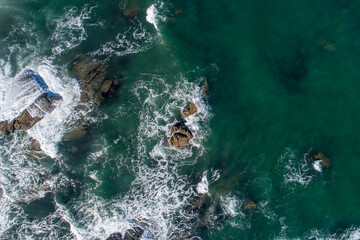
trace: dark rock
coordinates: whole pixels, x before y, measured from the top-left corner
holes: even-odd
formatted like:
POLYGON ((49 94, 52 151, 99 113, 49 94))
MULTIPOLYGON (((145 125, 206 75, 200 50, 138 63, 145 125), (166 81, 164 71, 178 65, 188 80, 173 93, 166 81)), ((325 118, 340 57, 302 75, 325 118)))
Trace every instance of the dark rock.
POLYGON ((113 87, 119 83, 116 79, 105 79, 107 73, 106 69, 104 65, 97 61, 93 61, 87 58, 85 58, 77 63, 73 68, 72 71, 75 76, 78 80, 80 85, 81 90, 81 94, 80 101, 84 103, 88 102, 92 102, 99 106, 101 105, 101 100, 108 94, 113 91, 113 87))
POLYGON ((313 154, 307 158, 307 161, 310 162, 320 161, 320 166, 321 164, 322 169, 326 169, 331 168, 332 164, 331 165, 331 160, 323 153, 322 152, 318 152, 318 153, 313 154))
POLYGON ((183 122, 181 122, 174 125, 171 130, 171 136, 169 140, 169 143, 175 147, 178 148, 183 148, 187 146, 192 138, 193 138, 193 135, 191 131, 187 128, 183 122))
POLYGON ((121 233, 114 233, 110 235, 106 240, 122 240, 122 236, 121 233))
POLYGON ((254 210, 257 206, 257 205, 254 201, 250 200, 246 202, 245 202, 242 207, 244 211, 245 209, 245 211, 254 210))
POLYGON ((133 229, 128 229, 125 234, 124 240, 137 240, 141 239, 141 237, 144 231, 142 228, 138 227, 134 227, 133 229))
POLYGON ((3 190, 0 186, 0 199, 3 195, 3 190))
POLYGON ((203 87, 201 94, 202 97, 206 96, 208 91, 210 87, 208 83, 206 82, 203 87))
POLYGON ((195 104, 196 103, 191 102, 183 111, 183 114, 187 117, 196 113, 197 112, 197 108, 195 104))
POLYGON ((74 145, 71 149, 71 151, 73 154, 77 154, 79 151, 80 150, 76 147, 74 145))
POLYGON ((205 195, 202 195, 197 199, 191 203, 191 204, 186 210, 187 212, 191 212, 196 210, 198 209, 210 198, 208 194, 203 194, 205 195))

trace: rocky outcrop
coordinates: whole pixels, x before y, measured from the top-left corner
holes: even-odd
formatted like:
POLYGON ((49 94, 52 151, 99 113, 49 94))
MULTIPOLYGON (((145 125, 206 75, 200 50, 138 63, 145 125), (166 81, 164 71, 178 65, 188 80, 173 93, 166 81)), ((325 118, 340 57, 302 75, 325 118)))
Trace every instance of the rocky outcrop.
POLYGON ((110 235, 106 240, 122 240, 122 236, 121 233, 114 233, 110 235))
POLYGON ((242 207, 243 209, 243 210, 247 211, 254 210, 257 206, 257 205, 254 201, 250 200, 248 200, 248 201, 244 203, 242 207))
POLYGON ((171 136, 169 139, 169 143, 175 147, 180 149, 185 147, 190 144, 189 143, 193 136, 192 132, 187 128, 184 122, 179 122, 172 127, 171 132, 171 136))
POLYGON ((190 206, 185 210, 189 213, 193 211, 198 210, 206 201, 210 199, 210 196, 208 194, 204 194, 200 196, 195 200, 196 201, 191 202, 190 206))
POLYGON ((81 90, 81 94, 80 101, 84 103, 88 102, 92 102, 99 106, 101 105, 101 100, 109 94, 113 92, 115 87, 118 85, 118 81, 114 79, 106 79, 107 72, 105 66, 98 61, 94 61, 88 58, 85 58, 80 61, 73 67, 72 72, 79 82, 81 90))
POLYGON ((61 96, 57 94, 50 92, 45 92, 36 99, 33 104, 32 104, 26 109, 17 117, 11 121, 6 121, 0 122, 0 130, 3 134, 8 135, 16 130, 27 130, 34 126, 37 123, 44 118, 47 113, 51 113, 55 108, 55 102, 62 100, 61 96))
POLYGON ((202 89, 201 96, 202 97, 206 96, 210 87, 208 83, 206 82, 203 87, 202 89))
POLYGON ((331 168, 332 164, 331 165, 331 160, 323 153, 322 152, 318 152, 318 153, 313 154, 308 157, 307 160, 307 161, 312 163, 313 162, 319 161, 322 169, 326 169, 331 168))
POLYGON ((125 233, 124 240, 137 240, 141 239, 142 235, 144 232, 145 231, 141 228, 139 227, 135 227, 132 229, 128 229, 125 233))
POLYGON ((197 112, 197 108, 194 102, 192 102, 183 110, 183 114, 187 117, 196 113, 197 112))

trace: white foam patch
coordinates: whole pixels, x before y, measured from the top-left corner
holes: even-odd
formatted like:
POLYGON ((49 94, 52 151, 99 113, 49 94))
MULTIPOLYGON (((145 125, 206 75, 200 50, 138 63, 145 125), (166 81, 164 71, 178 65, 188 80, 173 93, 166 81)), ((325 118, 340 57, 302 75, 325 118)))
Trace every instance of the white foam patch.
POLYGON ((206 172, 205 172, 202 177, 201 182, 199 182, 196 188, 198 194, 207 194, 209 190, 208 191, 209 185, 206 174, 208 173, 206 172))
POLYGON ((131 26, 126 30, 117 34, 114 40, 112 40, 104 44, 90 55, 96 56, 101 55, 105 55, 109 57, 114 55, 118 56, 122 56, 130 54, 134 54, 140 52, 146 51, 152 47, 156 37, 153 37, 144 25, 138 19, 134 19, 131 26))
POLYGON ((312 163, 314 169, 319 172, 322 172, 322 169, 321 164, 322 160, 318 160, 320 161, 314 161, 313 164, 312 163))
MULTIPOLYGON (((56 27, 52 35, 51 40, 54 45, 52 49, 54 56, 59 55, 81 44, 88 36, 86 32, 86 28, 90 26, 88 21, 92 16, 92 11, 96 8, 86 5, 81 11, 77 8, 73 7, 67 10, 65 14, 59 18, 55 20, 56 24, 56 27)), ((99 21, 95 24, 90 24, 93 26, 101 26, 105 23, 99 21)))
POLYGON ((232 217, 235 217, 240 214, 243 215, 244 215, 241 211, 242 202, 234 196, 229 194, 224 198, 226 199, 222 199, 222 206, 226 214, 232 217))
POLYGON ((165 22, 167 21, 167 13, 168 13, 166 5, 164 2, 158 2, 156 3, 151 5, 147 8, 146 13, 146 20, 153 25, 155 29, 159 32, 160 32, 159 27, 159 23, 160 21, 165 22))
POLYGON ((291 183, 297 183, 301 185, 306 186, 312 181, 313 177, 314 176, 310 175, 308 165, 306 161, 306 157, 305 154, 302 158, 298 158, 295 152, 295 151, 290 148, 286 148, 284 152, 281 156, 279 160, 279 163, 284 166, 285 173, 284 177, 284 181, 286 184, 291 183))

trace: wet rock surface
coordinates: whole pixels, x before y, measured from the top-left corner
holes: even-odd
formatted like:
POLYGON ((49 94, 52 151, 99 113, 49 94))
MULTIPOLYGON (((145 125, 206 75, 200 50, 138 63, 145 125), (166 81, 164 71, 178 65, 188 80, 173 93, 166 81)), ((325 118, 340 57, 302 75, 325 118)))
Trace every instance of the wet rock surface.
POLYGON ((114 91, 114 87, 118 85, 118 81, 115 79, 106 79, 107 72, 105 66, 99 62, 88 58, 85 58, 76 63, 73 67, 72 72, 79 82, 81 90, 81 94, 80 101, 83 103, 91 102, 99 106, 101 105, 101 102, 106 96, 114 91))
POLYGON ((114 233, 110 235, 106 240, 122 240, 122 236, 121 233, 114 233))
POLYGON ((183 114, 187 117, 196 113, 197 112, 197 108, 194 102, 192 102, 183 110, 183 114))
POLYGON ((202 89, 201 96, 202 97, 206 96, 208 93, 210 86, 207 82, 206 82, 203 87, 202 89))
POLYGON ((326 169, 331 168, 332 164, 330 159, 323 153, 322 152, 318 152, 318 153, 311 154, 307 159, 307 161, 311 163, 313 162, 320 161, 320 165, 322 169, 326 169))
POLYGON ((247 211, 254 210, 257 206, 257 205, 254 201, 250 200, 249 200, 245 202, 242 207, 243 209, 243 210, 247 211))
POLYGON ((193 135, 191 131, 187 128, 184 122, 179 122, 172 127, 171 132, 171 136, 169 139, 169 143, 175 147, 178 148, 183 148, 189 145, 190 141, 193 137, 193 135))
POLYGON ((55 108, 55 103, 63 99, 58 95, 53 95, 48 93, 44 93, 37 98, 34 102, 17 117, 10 122, 4 121, 0 123, 0 130, 3 134, 8 135, 16 130, 27 130, 34 126, 37 123, 44 118, 47 113, 51 113, 55 108))
POLYGON ((207 194, 205 194, 198 197, 195 201, 194 200, 186 210, 187 212, 191 212, 199 209, 204 205, 206 201, 210 200, 210 196, 207 194))

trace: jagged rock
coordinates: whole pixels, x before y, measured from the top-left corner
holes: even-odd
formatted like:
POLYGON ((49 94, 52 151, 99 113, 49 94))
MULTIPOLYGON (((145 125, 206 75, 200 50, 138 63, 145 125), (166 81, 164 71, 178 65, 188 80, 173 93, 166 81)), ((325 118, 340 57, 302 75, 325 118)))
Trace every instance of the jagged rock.
POLYGON ((17 117, 10 122, 4 121, 0 123, 0 130, 3 134, 8 135, 16 130, 16 129, 21 130, 27 130, 34 126, 38 122, 43 119, 43 118, 47 113, 51 113, 55 107, 54 103, 60 100, 62 100, 61 96, 52 94, 53 93, 46 92, 41 95, 26 109, 17 117))
POLYGON ((123 13, 124 17, 127 18, 131 18, 135 17, 138 13, 139 9, 139 1, 137 0, 130 0, 130 1, 127 5, 123 13))
POLYGON ((245 209, 245 211, 254 210, 257 206, 257 205, 254 201, 250 200, 246 202, 245 202, 242 207, 244 211, 245 209))
POLYGON ((124 240, 137 240, 141 239, 141 237, 144 231, 142 228, 138 227, 134 227, 133 229, 128 229, 125 234, 124 240))
POLYGON ((87 58, 85 58, 79 62, 73 67, 72 71, 75 76, 78 80, 80 85, 81 90, 81 94, 80 101, 84 103, 87 102, 92 102, 99 106, 101 105, 101 101, 104 97, 113 91, 114 86, 118 85, 118 81, 115 79, 105 79, 107 73, 106 69, 104 65, 97 61, 93 61, 87 58))
POLYGON ((307 160, 309 162, 321 161, 320 162, 320 166, 321 164, 322 169, 326 169, 331 168, 332 164, 331 165, 331 161, 324 153, 320 152, 315 154, 314 154, 308 157, 307 160))
POLYGON ((121 233, 114 233, 110 235, 106 240, 122 240, 122 236, 121 233))
POLYGON ((206 96, 208 91, 210 87, 208 83, 206 82, 203 87, 201 94, 202 97, 206 96))
POLYGON ((208 194, 203 194, 205 195, 202 195, 197 199, 191 203, 191 204, 186 210, 187 212, 191 212, 196 210, 198 209, 210 198, 208 194))
POLYGON ((30 136, 30 141, 27 147, 27 150, 34 151, 42 151, 40 143, 35 139, 31 137, 30 136))
POLYGON ((183 110, 183 114, 187 117, 196 113, 197 112, 197 108, 194 102, 192 102, 183 110))
POLYGON ((169 143, 175 147, 178 148, 183 148, 187 146, 192 138, 193 138, 193 135, 191 131, 187 128, 183 122, 179 122, 172 127, 171 132, 171 136, 169 140, 169 143))

